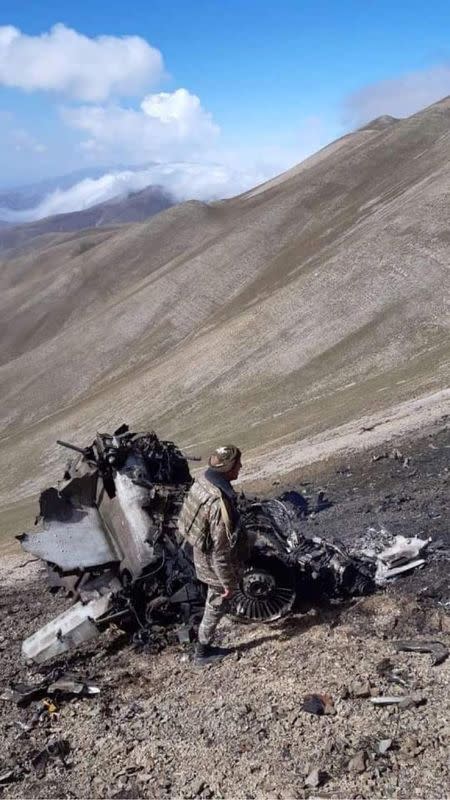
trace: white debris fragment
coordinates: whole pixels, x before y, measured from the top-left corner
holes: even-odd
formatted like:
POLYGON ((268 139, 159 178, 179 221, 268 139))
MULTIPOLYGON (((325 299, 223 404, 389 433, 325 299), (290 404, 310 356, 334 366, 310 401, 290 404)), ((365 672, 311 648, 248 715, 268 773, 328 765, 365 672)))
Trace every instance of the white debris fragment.
POLYGON ((388 580, 404 572, 421 566, 425 563, 425 559, 419 556, 428 545, 431 539, 424 540, 417 537, 408 538, 398 534, 391 545, 377 554, 377 568, 375 580, 378 585, 382 585, 388 580))
POLYGON ((100 629, 95 625, 95 620, 102 616, 109 608, 111 604, 111 592, 85 604, 78 602, 49 622, 26 639, 22 645, 22 654, 25 659, 41 663, 48 659, 62 654, 82 643, 97 637, 100 629))

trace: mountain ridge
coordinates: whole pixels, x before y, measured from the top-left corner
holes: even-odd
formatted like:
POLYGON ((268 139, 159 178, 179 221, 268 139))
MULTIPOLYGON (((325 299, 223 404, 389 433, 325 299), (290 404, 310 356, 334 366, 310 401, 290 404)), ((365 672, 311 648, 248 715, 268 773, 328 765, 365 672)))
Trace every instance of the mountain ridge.
POLYGON ((110 429, 126 420, 192 447, 208 448, 223 438, 238 441, 248 452, 268 453, 274 441, 299 442, 408 400, 440 391, 448 383, 449 361, 447 186, 450 175, 450 101, 446 99, 422 112, 382 128, 359 131, 342 138, 283 175, 233 199, 209 204, 185 202, 137 225, 51 237, 35 251, 3 262, 1 271, 3 362, 0 369, 3 401, 3 453, 0 470, 3 481, 0 502, 7 503, 31 495, 64 458, 54 443, 58 437, 85 443, 97 429, 110 429), (80 245, 87 241, 92 245, 80 253, 80 245))

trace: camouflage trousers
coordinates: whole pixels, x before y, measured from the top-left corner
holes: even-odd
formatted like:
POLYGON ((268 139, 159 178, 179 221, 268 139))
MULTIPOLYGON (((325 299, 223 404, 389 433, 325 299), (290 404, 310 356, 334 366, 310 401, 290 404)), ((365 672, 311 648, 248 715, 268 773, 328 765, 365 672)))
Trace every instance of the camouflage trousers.
POLYGON ((198 640, 200 644, 211 644, 217 627, 222 617, 228 613, 229 609, 229 604, 228 600, 222 597, 224 590, 222 586, 208 586, 207 594, 203 616, 198 631, 198 640))

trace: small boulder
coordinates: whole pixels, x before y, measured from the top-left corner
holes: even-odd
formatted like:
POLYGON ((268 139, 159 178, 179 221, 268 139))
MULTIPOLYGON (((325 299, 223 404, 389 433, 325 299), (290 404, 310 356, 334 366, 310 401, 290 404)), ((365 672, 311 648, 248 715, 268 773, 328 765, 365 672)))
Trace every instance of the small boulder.
POLYGON ((318 768, 313 768, 309 773, 305 780, 305 786, 312 788, 317 788, 325 782, 327 776, 326 773, 318 768))
POLYGON ((358 680, 350 684, 350 691, 351 695, 355 698, 366 698, 370 696, 371 692, 371 688, 370 684, 368 680, 358 680))
POLYGON ((391 748, 393 739, 383 739, 379 741, 378 740, 377 748, 378 754, 383 755, 391 748))
POLYGON ((450 632, 450 615, 444 613, 441 617, 441 632, 449 634, 450 632))
POLYGON ((367 753, 363 750, 355 754, 350 760, 348 764, 348 771, 350 772, 359 774, 364 772, 366 770, 367 758, 367 753))

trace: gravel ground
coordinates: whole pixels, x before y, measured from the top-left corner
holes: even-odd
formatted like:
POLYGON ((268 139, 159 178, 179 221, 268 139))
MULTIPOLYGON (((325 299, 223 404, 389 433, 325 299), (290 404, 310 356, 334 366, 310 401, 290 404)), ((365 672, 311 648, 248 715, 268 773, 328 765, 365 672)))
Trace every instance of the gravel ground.
MULTIPOLYGON (((384 456, 384 447, 307 469, 276 486, 259 486, 260 491, 277 491, 303 483, 302 490, 313 499, 318 490, 325 490, 333 505, 305 521, 305 532, 340 538, 350 544, 368 541, 368 528, 424 536, 443 541, 425 568, 370 597, 344 605, 299 613, 271 626, 239 625, 227 620, 222 629, 223 641, 236 645, 235 653, 220 664, 201 671, 191 663, 189 646, 171 645, 158 654, 134 650, 121 632, 111 629, 97 643, 86 645, 68 660, 67 668, 101 688, 97 696, 60 700, 58 712, 25 731, 18 723, 29 724, 41 700, 19 709, 12 701, 0 700, 0 774, 16 765, 16 780, 0 788, 0 797, 153 798, 159 797, 248 798, 413 798, 445 798, 449 796, 448 730, 450 659, 434 667, 428 654, 396 653, 392 641, 405 637, 432 638, 450 644, 448 561, 449 546, 448 475, 450 436, 444 421, 420 439, 390 443, 384 456), (65 767, 59 758, 50 758, 44 777, 38 777, 31 761, 53 735, 68 741, 70 750, 65 767), (419 693, 427 702, 408 709, 373 707, 369 692, 389 694, 419 693), (334 715, 314 716, 301 709, 307 693, 328 693, 334 701, 334 715), (385 657, 402 670, 407 687, 390 683, 377 672, 377 664, 385 657), (385 754, 378 753, 380 740, 392 740, 385 754)), ((43 571, 36 561, 22 566, 24 556, 3 556, 0 631, 1 683, 3 689, 12 681, 37 679, 38 668, 25 668, 20 661, 21 639, 63 609, 64 601, 45 592, 43 571)))

